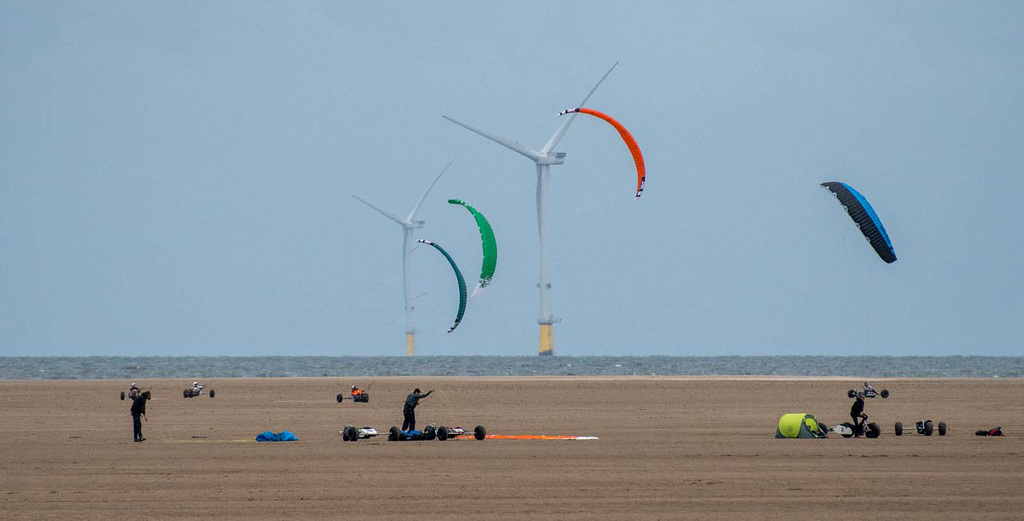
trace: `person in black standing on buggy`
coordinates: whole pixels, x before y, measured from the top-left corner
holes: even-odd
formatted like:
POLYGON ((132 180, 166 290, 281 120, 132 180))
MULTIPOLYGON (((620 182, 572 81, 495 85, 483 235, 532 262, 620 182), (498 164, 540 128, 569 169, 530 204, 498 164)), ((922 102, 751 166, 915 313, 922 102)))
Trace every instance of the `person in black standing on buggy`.
POLYGON ((137 442, 141 442, 145 440, 142 434, 140 417, 147 421, 145 407, 146 401, 150 399, 151 396, 150 391, 145 391, 133 400, 130 412, 133 419, 134 441, 137 442))
POLYGON ((853 419, 855 437, 861 437, 864 432, 864 423, 867 417, 864 413, 864 408, 865 404, 864 399, 864 393, 855 393, 855 400, 851 407, 850 414, 853 419))
POLYGON ((402 431, 406 431, 415 430, 416 421, 415 418, 415 410, 419 400, 428 396, 434 391, 430 389, 427 393, 421 394, 420 388, 416 388, 413 392, 408 395, 405 402, 403 410, 404 421, 403 422, 402 431))

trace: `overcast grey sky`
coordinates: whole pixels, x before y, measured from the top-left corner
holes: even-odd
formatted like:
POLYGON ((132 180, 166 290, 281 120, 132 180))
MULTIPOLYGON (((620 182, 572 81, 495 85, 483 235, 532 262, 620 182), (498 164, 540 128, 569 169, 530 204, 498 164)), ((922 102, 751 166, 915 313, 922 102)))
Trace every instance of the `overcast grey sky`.
POLYGON ((461 327, 447 335, 457 302, 452 272, 436 251, 420 248, 413 255, 420 354, 535 354, 537 350, 537 244, 534 166, 530 161, 443 120, 442 113, 539 148, 558 126, 557 111, 574 106, 614 61, 622 61, 588 103, 625 123, 644 150, 649 178, 643 199, 635 203, 633 162, 613 129, 593 118, 578 118, 561 144, 567 163, 552 168, 553 271, 556 351, 562 355, 871 354, 1022 354, 1024 163, 1024 4, 1017 2, 67 2, 0 1, 0 5, 0 355, 401 355, 404 351, 400 228, 352 199, 354 193, 404 216, 446 162, 454 162, 421 210, 427 226, 417 234, 449 249, 473 285, 480 266, 479 236, 466 210, 445 204, 447 197, 464 198, 488 216, 500 242, 497 274, 487 294, 471 302, 461 327), (887 228, 900 261, 884 265, 820 181, 845 181, 867 196, 887 228))

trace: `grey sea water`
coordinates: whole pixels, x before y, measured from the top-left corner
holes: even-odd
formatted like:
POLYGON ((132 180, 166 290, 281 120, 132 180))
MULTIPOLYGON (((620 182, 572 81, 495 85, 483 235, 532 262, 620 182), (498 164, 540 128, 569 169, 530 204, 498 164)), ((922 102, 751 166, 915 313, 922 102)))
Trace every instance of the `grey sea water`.
POLYGON ((450 356, 402 357, 357 357, 288 356, 284 357, 0 357, 0 379, 90 379, 272 377, 387 376, 526 376, 549 375, 764 375, 787 376, 912 377, 963 377, 986 378, 1024 376, 1024 357, 995 357, 973 356, 927 357, 733 356, 699 357, 503 357, 450 356))

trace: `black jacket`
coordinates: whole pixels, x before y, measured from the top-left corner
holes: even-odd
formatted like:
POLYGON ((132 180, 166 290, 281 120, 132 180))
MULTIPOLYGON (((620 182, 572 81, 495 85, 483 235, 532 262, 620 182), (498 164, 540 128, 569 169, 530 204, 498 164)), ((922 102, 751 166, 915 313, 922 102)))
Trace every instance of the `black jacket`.
POLYGON ((414 409, 418 405, 418 401, 423 398, 427 397, 433 391, 429 391, 426 393, 417 393, 413 392, 408 395, 405 404, 405 408, 410 409, 414 409))
POLYGON ((858 397, 853 404, 851 408, 850 414, 854 417, 859 417, 863 413, 864 409, 864 400, 858 397))
POLYGON ((133 416, 144 415, 146 412, 146 403, 147 399, 144 395, 140 395, 140 396, 134 399, 130 411, 133 416))

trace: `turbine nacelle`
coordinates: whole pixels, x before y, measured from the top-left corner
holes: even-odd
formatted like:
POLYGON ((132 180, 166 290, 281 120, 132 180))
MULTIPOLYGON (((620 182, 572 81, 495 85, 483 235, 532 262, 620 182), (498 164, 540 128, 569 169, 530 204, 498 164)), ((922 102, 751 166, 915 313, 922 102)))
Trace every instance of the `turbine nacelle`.
POLYGON ((557 153, 541 155, 535 160, 537 164, 548 165, 559 165, 564 163, 565 153, 557 152, 557 153))
MULTIPOLYGON (((532 160, 539 165, 559 165, 564 163, 565 153, 548 150, 539 152, 517 141, 513 140, 487 132, 447 116, 443 115, 442 117, 458 125, 499 144, 532 160)), ((566 125, 564 124, 552 138, 557 145, 557 141, 564 132, 566 125)))

